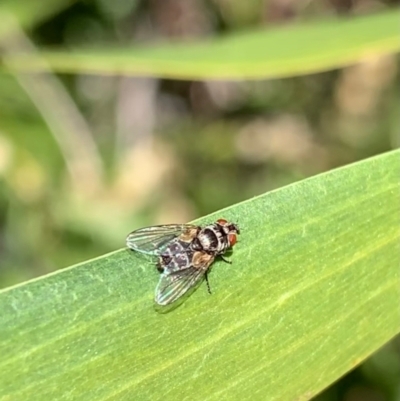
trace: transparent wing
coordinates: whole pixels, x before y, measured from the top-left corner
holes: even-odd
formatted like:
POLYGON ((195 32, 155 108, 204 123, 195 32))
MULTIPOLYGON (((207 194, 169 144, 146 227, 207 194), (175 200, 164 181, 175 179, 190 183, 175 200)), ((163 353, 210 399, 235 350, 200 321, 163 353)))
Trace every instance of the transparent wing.
POLYGON ((153 255, 159 255, 168 244, 170 242, 177 237, 183 234, 187 234, 188 236, 197 231, 197 226, 186 224, 170 224, 168 225, 161 225, 142 228, 134 231, 127 236, 126 243, 130 249, 143 253, 153 255))
POLYGON ((155 301, 160 305, 167 305, 172 303, 183 295, 198 282, 199 282, 204 275, 205 270, 196 268, 192 266, 190 268, 171 274, 162 274, 159 282, 156 288, 155 301))
POLYGON ((172 303, 185 294, 189 289, 193 287, 203 278, 214 258, 213 256, 198 252, 199 259, 198 257, 196 262, 196 267, 192 265, 189 268, 171 273, 165 273, 161 275, 160 280, 156 288, 155 295, 155 301, 160 305, 167 305, 172 303))

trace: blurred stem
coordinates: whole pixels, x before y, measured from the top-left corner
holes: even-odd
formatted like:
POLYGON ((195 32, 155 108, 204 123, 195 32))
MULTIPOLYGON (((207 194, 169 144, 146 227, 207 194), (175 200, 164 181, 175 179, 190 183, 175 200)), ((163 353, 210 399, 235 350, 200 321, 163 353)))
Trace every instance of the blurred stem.
POLYGON ((30 40, 13 17, 9 16, 13 21, 14 27, 11 40, 5 40, 0 43, 3 55, 3 62, 29 96, 42 116, 58 144, 64 157, 73 185, 86 193, 92 193, 101 186, 103 175, 103 163, 89 127, 76 105, 57 77, 53 74, 50 68, 40 56, 35 46, 30 40), (8 62, 8 58, 17 52, 28 54, 41 64, 43 73, 20 73, 8 62))
POLYGON ((120 80, 116 116, 117 114, 117 133, 116 156, 118 160, 121 159, 121 155, 125 156, 134 147, 143 141, 146 145, 151 143, 152 135, 156 121, 157 105, 157 97, 159 81, 153 78, 131 77, 122 77, 120 80))

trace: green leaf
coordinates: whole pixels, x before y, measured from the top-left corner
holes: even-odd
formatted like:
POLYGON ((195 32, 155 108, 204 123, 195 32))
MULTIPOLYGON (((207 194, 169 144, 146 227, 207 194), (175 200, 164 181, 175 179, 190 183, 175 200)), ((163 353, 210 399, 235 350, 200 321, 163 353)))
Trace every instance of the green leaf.
MULTIPOLYGON (((232 35, 224 38, 210 39, 199 43, 169 44, 154 46, 123 48, 91 48, 68 52, 63 50, 43 53, 44 57, 53 69, 60 72, 83 72, 113 74, 151 75, 183 79, 223 78, 228 79, 249 78, 253 79, 285 77, 322 71, 345 66, 366 58, 398 51, 400 47, 398 36, 398 22, 400 14, 396 9, 385 13, 346 19, 333 19, 232 35)), ((19 54, 9 59, 7 64, 17 69, 43 69, 42 62, 31 55, 19 54)))
POLYGON ((314 177, 238 204, 201 219, 202 223, 225 217, 240 224, 241 234, 232 256, 233 265, 217 261, 210 276, 212 295, 208 294, 204 283, 179 307, 164 314, 155 309, 152 300, 158 274, 152 264, 143 257, 124 249, 0 292, 0 399, 5 400, 193 400, 289 400, 310 398, 358 364, 400 331, 399 309, 400 215, 400 151, 398 150, 314 177))

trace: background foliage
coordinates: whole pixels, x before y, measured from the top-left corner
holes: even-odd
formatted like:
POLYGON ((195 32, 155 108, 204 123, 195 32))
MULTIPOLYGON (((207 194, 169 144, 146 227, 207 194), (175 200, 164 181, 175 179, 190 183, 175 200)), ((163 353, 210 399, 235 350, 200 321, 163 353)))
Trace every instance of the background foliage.
MULTIPOLYGON (((104 0, 90 2, 7 0, 0 4, 0 40, 2 63, 0 78, 0 286, 4 287, 122 247, 126 233, 141 225, 189 220, 264 192, 321 172, 398 147, 399 143, 398 99, 396 89, 399 79, 397 56, 377 51, 367 52, 356 64, 311 75, 276 79, 221 81, 216 80, 184 81, 145 77, 87 75, 87 69, 75 67, 75 75, 50 75, 42 80, 17 72, 18 60, 14 50, 28 50, 32 61, 43 47, 55 46, 59 49, 79 48, 130 47, 147 47, 149 43, 161 46, 168 41, 209 38, 261 28, 273 28, 280 25, 296 27, 299 22, 332 23, 340 18, 394 12, 395 1, 345 0, 290 2, 277 0, 229 1, 212 0, 124 1, 109 2, 104 0)), ((394 373, 400 371, 399 342, 395 341, 320 396, 320 400, 382 400, 400 397, 394 373)), ((106 65, 113 55, 100 52, 100 62, 106 65)), ((61 58, 53 62, 60 71, 66 61, 61 58)))

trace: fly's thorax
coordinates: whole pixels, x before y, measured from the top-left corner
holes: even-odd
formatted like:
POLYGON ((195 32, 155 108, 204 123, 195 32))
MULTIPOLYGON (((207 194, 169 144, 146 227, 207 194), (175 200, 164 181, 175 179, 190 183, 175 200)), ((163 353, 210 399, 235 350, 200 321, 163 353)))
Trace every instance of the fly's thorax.
POLYGON ((228 238, 221 227, 216 224, 211 224, 211 225, 204 227, 199 233, 197 237, 192 244, 192 249, 197 250, 202 250, 214 254, 220 254, 224 253, 229 246, 228 238))

